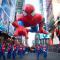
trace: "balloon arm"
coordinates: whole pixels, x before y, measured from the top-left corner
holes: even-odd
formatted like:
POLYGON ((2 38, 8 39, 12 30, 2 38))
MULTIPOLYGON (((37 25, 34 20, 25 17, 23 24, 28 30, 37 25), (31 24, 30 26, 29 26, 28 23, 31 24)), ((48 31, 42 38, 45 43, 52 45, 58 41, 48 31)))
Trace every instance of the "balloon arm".
POLYGON ((37 32, 41 33, 48 34, 48 33, 43 27, 39 27, 39 31, 37 32))
POLYGON ((27 40, 28 36, 27 33, 28 35, 28 31, 24 26, 24 25, 23 21, 14 21, 12 25, 16 28, 16 31, 14 35, 16 36, 19 35, 24 35, 26 38, 27 40))
POLYGON ((14 21, 12 24, 13 26, 17 28, 18 26, 19 28, 18 21, 14 21))

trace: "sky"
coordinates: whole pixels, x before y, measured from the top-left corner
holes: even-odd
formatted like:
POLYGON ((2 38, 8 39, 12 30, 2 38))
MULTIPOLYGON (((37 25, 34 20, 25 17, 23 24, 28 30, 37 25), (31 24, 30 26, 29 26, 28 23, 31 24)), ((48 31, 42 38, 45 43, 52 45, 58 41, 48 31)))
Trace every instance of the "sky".
POLYGON ((39 4, 39 0, 25 0, 25 4, 32 4, 35 8, 35 12, 40 13, 40 8, 39 10, 40 5, 39 4))

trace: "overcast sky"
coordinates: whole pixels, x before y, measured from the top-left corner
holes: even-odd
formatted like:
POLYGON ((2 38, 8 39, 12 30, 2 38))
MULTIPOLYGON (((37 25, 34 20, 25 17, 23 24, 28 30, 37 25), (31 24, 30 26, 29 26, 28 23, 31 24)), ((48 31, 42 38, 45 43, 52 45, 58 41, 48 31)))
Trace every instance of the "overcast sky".
POLYGON ((35 8, 35 12, 40 13, 40 11, 39 6, 40 8, 39 0, 25 0, 25 4, 32 4, 35 8))

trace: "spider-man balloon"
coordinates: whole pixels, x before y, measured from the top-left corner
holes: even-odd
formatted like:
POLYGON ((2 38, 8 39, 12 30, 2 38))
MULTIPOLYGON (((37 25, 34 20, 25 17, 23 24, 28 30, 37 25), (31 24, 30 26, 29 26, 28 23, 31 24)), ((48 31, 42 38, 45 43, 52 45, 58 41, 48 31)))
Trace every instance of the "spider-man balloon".
POLYGON ((23 9, 22 13, 19 15, 17 15, 17 17, 15 21, 13 22, 13 26, 16 27, 16 30, 14 34, 16 36, 21 35, 25 35, 23 36, 28 37, 28 32, 31 31, 29 32, 33 32, 46 33, 44 34, 48 33, 43 29, 44 22, 43 24, 43 16, 40 14, 35 14, 34 11, 35 9, 33 8, 35 7, 29 4, 28 4, 24 6, 23 9), (28 30, 26 27, 30 27, 32 28, 28 30), (40 26, 38 26, 38 25, 39 25, 40 26), (38 28, 39 27, 39 30, 38 28))

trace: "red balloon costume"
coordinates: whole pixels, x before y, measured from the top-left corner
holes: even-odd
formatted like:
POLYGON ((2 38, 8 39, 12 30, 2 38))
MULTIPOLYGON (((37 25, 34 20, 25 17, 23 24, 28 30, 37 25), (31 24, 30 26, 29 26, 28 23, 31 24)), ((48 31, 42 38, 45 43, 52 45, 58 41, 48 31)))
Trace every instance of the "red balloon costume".
POLYGON ((23 9, 22 13, 18 16, 17 16, 16 20, 12 23, 13 25, 16 29, 15 33, 13 34, 16 36, 21 35, 25 35, 23 36, 28 37, 28 33, 29 31, 32 32, 36 32, 43 33, 47 34, 47 33, 43 28, 44 23, 43 22, 43 16, 40 14, 34 14, 34 10, 35 10, 33 6, 29 4, 28 4, 24 6, 23 9), (31 27, 31 30, 29 30, 25 27, 31 27), (38 25, 37 27, 37 23, 39 25, 39 26, 38 25), (38 27, 39 27, 39 29, 38 31, 38 27))

